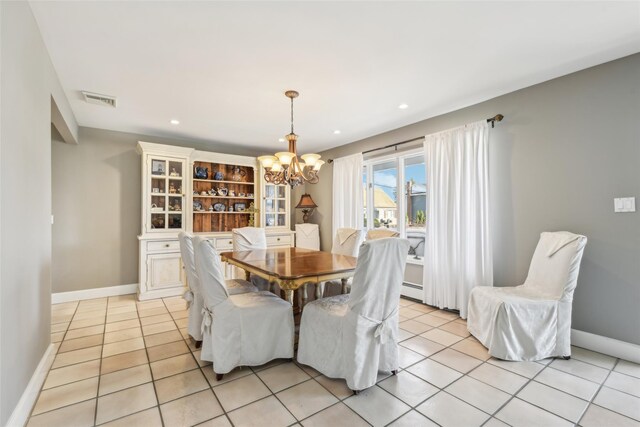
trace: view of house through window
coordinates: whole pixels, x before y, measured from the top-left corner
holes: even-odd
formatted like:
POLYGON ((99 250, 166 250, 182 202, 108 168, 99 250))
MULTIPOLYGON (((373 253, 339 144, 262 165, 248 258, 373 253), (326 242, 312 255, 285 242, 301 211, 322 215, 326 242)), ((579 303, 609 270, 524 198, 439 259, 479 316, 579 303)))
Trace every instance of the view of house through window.
POLYGON ((387 228, 395 230, 410 241, 409 258, 421 259, 424 255, 426 224, 426 174, 424 156, 421 149, 366 161, 363 170, 364 202, 364 224, 367 229, 378 228, 387 228))

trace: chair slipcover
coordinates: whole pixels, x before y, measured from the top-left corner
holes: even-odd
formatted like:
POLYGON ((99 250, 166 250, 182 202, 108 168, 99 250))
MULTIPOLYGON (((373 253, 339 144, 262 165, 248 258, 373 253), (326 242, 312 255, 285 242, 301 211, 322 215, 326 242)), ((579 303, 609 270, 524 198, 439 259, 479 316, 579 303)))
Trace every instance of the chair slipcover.
POLYGON ((197 341, 202 341, 202 335, 201 331, 202 317, 203 299, 196 270, 195 265, 192 235, 185 232, 180 232, 178 236, 182 260, 185 270, 189 289, 185 293, 183 297, 189 303, 188 314, 188 322, 187 331, 192 338, 197 341))
POLYGON ((306 223, 304 224, 295 224, 296 236, 296 247, 309 249, 314 250, 320 250, 319 230, 319 226, 316 224, 312 224, 306 223))
POLYGON ((333 243, 331 252, 334 254, 346 255, 356 257, 358 256, 359 250, 364 238, 363 231, 349 228, 341 228, 337 230, 333 243))
POLYGON ((292 307, 289 303, 269 292, 254 292, 235 295, 230 295, 225 285, 221 261, 211 242, 199 237, 194 237, 196 268, 201 281, 204 301, 202 330, 203 336, 201 359, 213 362, 213 369, 218 374, 226 374, 238 366, 257 366, 277 358, 293 358, 294 323, 292 307))
MULTIPOLYGON (((267 249, 267 243, 265 229, 256 227, 245 227, 241 228, 237 228, 232 230, 233 251, 246 251, 263 249, 267 249)), ((269 290, 269 283, 266 279, 253 275, 251 277, 251 283, 260 290, 269 290)))
MULTIPOLYGON (((185 268, 187 279, 189 289, 184 293, 183 298, 188 302, 189 306, 188 324, 187 331, 192 338, 197 341, 202 341, 202 334, 201 329, 202 321, 203 297, 200 283, 196 269, 194 255, 193 236, 185 232, 180 232, 178 236, 179 240, 182 259, 185 268)), ((226 285, 231 295, 259 291, 256 287, 245 281, 231 279, 226 281, 226 285)))
POLYGON ((470 294, 468 317, 468 330, 487 348, 492 356, 505 360, 524 361, 571 355, 570 338, 572 301, 577 282, 582 255, 587 241, 587 237, 566 232, 543 232, 536 248, 525 283, 516 287, 475 287, 470 294))
MULTIPOLYGON (((350 228, 341 228, 337 230, 333 243, 331 253, 336 254, 358 257, 359 250, 364 240, 364 231, 350 228)), ((341 281, 328 281, 330 282, 323 283, 319 285, 321 294, 324 295, 324 289, 326 285, 342 287, 341 281)), ((352 278, 349 278, 347 282, 347 290, 349 290, 352 282, 352 278)))
POLYGON ((368 231, 366 236, 366 240, 373 240, 383 238, 395 237, 399 237, 399 232, 392 230, 383 228, 380 228, 376 229, 372 229, 368 231))
POLYGON ((345 378, 351 390, 361 390, 376 384, 378 371, 394 371, 398 369, 398 347, 397 343, 399 299, 409 245, 406 239, 387 238, 363 243, 360 250, 351 293, 313 301, 304 307, 301 322, 297 361, 312 367, 330 378, 345 378))
POLYGON ((267 247, 266 233, 264 228, 250 227, 245 227, 241 228, 236 228, 232 230, 233 252, 241 251, 245 251, 259 249, 266 249, 267 247))

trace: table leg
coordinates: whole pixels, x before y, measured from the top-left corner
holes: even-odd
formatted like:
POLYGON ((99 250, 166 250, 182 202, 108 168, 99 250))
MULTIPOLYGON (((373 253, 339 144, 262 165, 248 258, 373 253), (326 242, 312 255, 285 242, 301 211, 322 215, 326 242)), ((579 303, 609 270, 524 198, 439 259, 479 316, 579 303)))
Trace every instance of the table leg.
POLYGON ((320 299, 323 297, 324 291, 324 287, 325 283, 323 282, 320 282, 316 283, 315 295, 316 299, 320 299))
POLYGON ((307 283, 304 283, 302 287, 302 302, 301 307, 304 307, 306 304, 308 300, 308 294, 307 283))
POLYGON ((348 278, 342 278, 341 281, 342 286, 341 293, 346 295, 347 291, 348 278))
POLYGON ((285 297, 288 302, 293 306, 293 305, 294 299, 293 301, 294 294, 294 290, 291 289, 287 289, 283 292, 285 292, 285 297))

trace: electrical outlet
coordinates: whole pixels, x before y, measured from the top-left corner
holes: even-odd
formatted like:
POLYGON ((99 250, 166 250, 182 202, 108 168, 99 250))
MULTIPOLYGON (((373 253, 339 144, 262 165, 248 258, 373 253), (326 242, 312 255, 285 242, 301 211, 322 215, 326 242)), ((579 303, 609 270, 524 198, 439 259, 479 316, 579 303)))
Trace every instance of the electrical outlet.
POLYGON ((614 198, 614 213, 627 213, 636 211, 635 204, 635 197, 627 197, 623 198, 614 198))

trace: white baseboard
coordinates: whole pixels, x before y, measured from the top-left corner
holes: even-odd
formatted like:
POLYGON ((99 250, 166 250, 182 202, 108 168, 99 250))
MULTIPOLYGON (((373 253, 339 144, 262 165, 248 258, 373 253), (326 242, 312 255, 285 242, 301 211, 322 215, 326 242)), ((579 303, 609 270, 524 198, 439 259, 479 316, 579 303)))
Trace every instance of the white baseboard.
POLYGON ((56 353, 54 344, 50 344, 43 356, 15 408, 6 425, 9 427, 18 426, 23 426, 27 423, 29 416, 39 394, 41 388, 44 383, 48 372, 54 360, 56 353))
POLYGON ((52 304, 65 303, 63 302, 75 301, 114 296, 136 293, 138 288, 138 284, 130 284, 126 285, 123 285, 74 291, 57 293, 53 293, 51 298, 52 304))
POLYGON ((640 345, 634 344, 586 332, 573 329, 571 331, 571 343, 576 346, 633 362, 640 363, 640 345))

